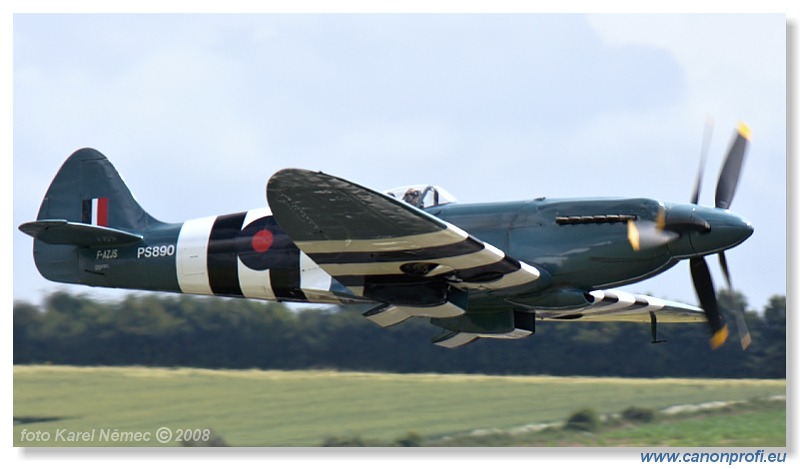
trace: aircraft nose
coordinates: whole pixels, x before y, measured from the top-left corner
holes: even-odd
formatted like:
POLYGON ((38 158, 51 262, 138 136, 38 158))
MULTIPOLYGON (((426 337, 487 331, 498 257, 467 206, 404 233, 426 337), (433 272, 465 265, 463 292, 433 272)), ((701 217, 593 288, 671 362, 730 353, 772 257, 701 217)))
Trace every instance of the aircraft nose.
POLYGON ((708 222, 709 229, 691 232, 690 239, 693 250, 697 255, 706 255, 723 251, 739 245, 752 235, 754 231, 752 224, 745 219, 727 210, 699 207, 694 215, 708 222))

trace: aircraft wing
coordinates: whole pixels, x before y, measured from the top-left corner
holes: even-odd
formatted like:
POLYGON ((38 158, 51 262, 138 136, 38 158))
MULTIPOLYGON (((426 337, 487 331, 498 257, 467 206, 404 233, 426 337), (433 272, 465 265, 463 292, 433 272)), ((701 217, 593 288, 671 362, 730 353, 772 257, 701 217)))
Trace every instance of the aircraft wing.
POLYGON ((327 174, 298 169, 285 169, 273 175, 267 185, 267 198, 276 220, 297 246, 324 270, 354 293, 382 304, 367 317, 384 326, 394 324, 410 316, 449 317, 464 314, 467 291, 489 292, 514 289, 537 281, 540 273, 536 268, 512 258, 499 249, 430 214, 389 196, 327 174))
POLYGON ((589 305, 573 309, 553 311, 537 310, 537 316, 543 319, 591 321, 646 322, 651 322, 651 313, 655 315, 659 323, 705 322, 705 312, 700 308, 686 304, 662 299, 650 296, 629 293, 618 290, 596 290, 589 293, 593 300, 589 305))
MULTIPOLYGON (((536 318, 542 320, 593 322, 625 322, 650 323, 675 323, 706 322, 705 315, 702 309, 690 305, 649 296, 629 293, 618 290, 597 290, 589 292, 592 301, 587 305, 574 308, 562 308, 556 309, 538 308, 534 305, 530 305, 536 318)), ((517 327, 518 315, 514 315, 514 328, 504 332, 476 331, 461 331, 445 329, 440 337, 434 340, 434 344, 447 348, 457 348, 473 342, 480 338, 503 339, 512 339, 526 337, 533 328, 530 324, 526 327, 517 327)), ((533 321, 532 317, 526 321, 533 321)), ((525 323, 524 319, 519 323, 525 323)))

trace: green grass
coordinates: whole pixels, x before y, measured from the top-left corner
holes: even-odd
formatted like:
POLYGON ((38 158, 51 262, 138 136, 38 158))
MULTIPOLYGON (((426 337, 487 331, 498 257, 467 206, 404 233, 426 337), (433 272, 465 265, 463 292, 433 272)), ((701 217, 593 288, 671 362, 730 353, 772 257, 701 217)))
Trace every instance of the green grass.
POLYGON ((695 446, 716 447, 735 447, 739 446, 762 447, 786 447, 786 417, 785 404, 781 403, 728 412, 713 413, 687 418, 683 418, 629 428, 616 429, 603 434, 603 443, 612 446, 654 446, 691 447, 695 446))
POLYGON ((652 422, 631 422, 621 418, 611 419, 592 433, 570 431, 560 425, 538 432, 516 433, 508 430, 485 434, 457 436, 429 442, 432 446, 481 446, 614 447, 648 448, 659 447, 786 447, 786 402, 755 400, 746 403, 704 412, 671 416, 657 414, 652 422))
MULTIPOLYGON (((198 429, 208 428, 232 446, 315 446, 332 437, 350 436, 390 443, 413 431, 428 439, 488 428, 506 429, 533 423, 562 421, 579 408, 590 407, 600 414, 619 412, 632 406, 659 409, 678 404, 695 404, 716 400, 747 400, 785 394, 785 380, 725 380, 508 377, 473 375, 414 375, 312 371, 220 371, 195 369, 123 368, 91 368, 51 366, 15 366, 14 371, 14 445, 19 446, 69 446, 75 443, 52 441, 60 428, 68 432, 89 431, 155 432, 159 427, 198 429), (50 442, 19 441, 22 432, 49 432, 50 442)), ((680 435, 685 429, 667 430, 653 436, 653 446, 677 445, 696 446, 669 435, 680 435)), ((772 425, 773 440, 785 441, 785 412, 783 426, 775 430, 776 415, 764 416, 764 425, 772 425)), ((605 440, 595 445, 630 441, 631 435, 604 435, 605 440)), ((94 440, 82 446, 121 445, 94 440)), ((150 441, 134 444, 161 446, 152 436, 150 441)))

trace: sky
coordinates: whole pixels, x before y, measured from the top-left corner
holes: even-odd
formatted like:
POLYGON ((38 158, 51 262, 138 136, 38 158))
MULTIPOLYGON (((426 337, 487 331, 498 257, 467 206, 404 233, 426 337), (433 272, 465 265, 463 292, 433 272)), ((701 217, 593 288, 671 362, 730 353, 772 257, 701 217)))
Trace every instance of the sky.
MULTIPOLYGON (((713 135, 700 203, 712 206, 718 171, 738 120, 752 127, 753 141, 732 209, 755 225, 754 237, 727 254, 735 286, 745 292, 752 307, 760 309, 773 294, 786 294, 786 21, 784 15, 612 15, 483 14, 403 15, 379 14, 353 15, 180 15, 18 14, 14 17, 13 226, 35 218, 41 199, 58 168, 72 151, 88 145, 104 153, 116 166, 143 207, 158 219, 171 222, 244 210, 265 205, 265 183, 273 173, 287 166, 321 170, 379 190, 416 182, 443 186, 463 203, 551 197, 641 196, 688 203, 694 183, 706 121, 713 119, 713 135)), ((15 229, 13 237, 13 298, 37 302, 49 292, 66 287, 44 280, 33 267, 30 238, 15 229)), ((697 304, 685 262, 656 279, 626 289, 697 304)), ((128 292, 77 287, 68 290, 101 297, 128 292)))

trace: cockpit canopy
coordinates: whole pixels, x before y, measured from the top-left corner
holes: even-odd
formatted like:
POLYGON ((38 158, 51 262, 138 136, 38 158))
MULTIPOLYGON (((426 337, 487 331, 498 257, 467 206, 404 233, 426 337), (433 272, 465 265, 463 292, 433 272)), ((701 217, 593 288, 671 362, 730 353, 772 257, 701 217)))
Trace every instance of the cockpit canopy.
POLYGON ((395 188, 384 192, 386 194, 395 198, 406 202, 418 208, 430 208, 457 202, 456 198, 450 193, 438 186, 428 185, 409 185, 395 188))

